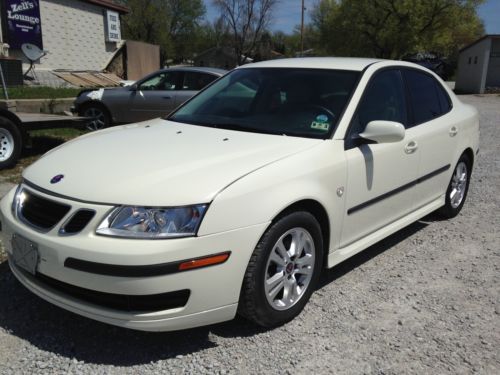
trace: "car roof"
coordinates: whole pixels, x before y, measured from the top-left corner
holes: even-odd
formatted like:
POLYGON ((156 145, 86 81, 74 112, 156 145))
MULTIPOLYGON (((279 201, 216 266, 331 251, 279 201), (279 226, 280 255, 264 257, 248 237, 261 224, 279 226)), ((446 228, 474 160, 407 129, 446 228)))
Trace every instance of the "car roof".
POLYGON ((336 57, 308 57, 306 58, 296 58, 278 59, 247 64, 240 67, 237 69, 258 68, 299 68, 322 69, 350 70, 353 71, 361 71, 370 65, 377 62, 384 61, 384 60, 369 58, 358 58, 336 57))
POLYGON ((209 67, 174 67, 170 68, 163 69, 160 71, 183 71, 202 72, 215 74, 220 76, 226 74, 227 70, 209 67))

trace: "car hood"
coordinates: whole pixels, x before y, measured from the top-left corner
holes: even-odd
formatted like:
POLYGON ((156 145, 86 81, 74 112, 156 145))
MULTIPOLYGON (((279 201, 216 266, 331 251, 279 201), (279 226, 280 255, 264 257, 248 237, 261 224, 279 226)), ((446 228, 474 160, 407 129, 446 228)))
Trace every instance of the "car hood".
POLYGON ((319 144, 323 140, 243 132, 190 125, 156 119, 140 123, 112 128, 86 135, 66 143, 49 152, 23 172, 24 179, 41 188, 63 196, 96 203, 159 206, 185 205, 210 202, 217 193, 241 177, 268 164, 319 144), (51 183, 51 179, 58 175, 63 175, 59 182, 51 183))

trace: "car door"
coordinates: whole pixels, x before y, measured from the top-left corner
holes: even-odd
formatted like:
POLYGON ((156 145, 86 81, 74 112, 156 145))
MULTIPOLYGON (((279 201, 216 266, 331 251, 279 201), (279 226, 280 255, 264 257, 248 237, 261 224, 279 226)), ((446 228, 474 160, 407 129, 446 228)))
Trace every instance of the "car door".
POLYGON ((408 93, 412 129, 415 134, 415 140, 420 152, 420 159, 418 175, 418 183, 416 187, 416 202, 419 207, 426 205, 445 193, 448 185, 451 171, 454 167, 453 162, 458 145, 458 136, 460 119, 454 117, 451 111, 452 107, 450 98, 442 86, 435 77, 428 73, 420 70, 407 68, 402 70, 408 93))
POLYGON ((186 71, 183 73, 182 84, 180 89, 177 93, 175 103, 176 107, 180 105, 196 94, 199 91, 213 81, 218 78, 218 76, 211 74, 199 72, 194 72, 186 71))
POLYGON ((130 107, 131 121, 141 121, 153 118, 164 116, 171 112, 175 107, 176 97, 181 81, 181 74, 177 71, 162 71, 138 83, 131 95, 130 107))
POLYGON ((344 247, 413 211, 415 189, 413 184, 417 177, 420 150, 414 148, 414 139, 411 129, 407 130, 402 141, 392 143, 374 144, 360 138, 359 134, 363 132, 369 121, 382 120, 399 122, 405 126, 409 123, 405 94, 401 72, 397 69, 386 69, 375 73, 369 82, 355 113, 345 139, 345 150, 348 177, 345 189, 346 208, 340 246, 344 247))

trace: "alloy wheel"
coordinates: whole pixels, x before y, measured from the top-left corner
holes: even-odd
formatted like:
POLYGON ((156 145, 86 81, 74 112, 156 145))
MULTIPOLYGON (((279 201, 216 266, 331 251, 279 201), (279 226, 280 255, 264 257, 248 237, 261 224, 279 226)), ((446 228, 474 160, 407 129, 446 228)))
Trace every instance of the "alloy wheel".
POLYGON ((106 127, 106 116, 103 110, 100 109, 95 107, 90 107, 84 111, 84 117, 87 117, 92 119, 85 123, 85 125, 87 129, 93 131, 102 129, 106 127))
POLYGON ((468 173, 467 169, 467 165, 462 161, 457 164, 454 172, 451 183, 451 189, 449 197, 451 206, 455 208, 459 207, 462 202, 464 198, 467 185, 468 173))
POLYGON ((310 233, 304 228, 293 228, 284 233, 278 240, 270 253, 266 266, 264 285, 265 292, 267 300, 272 307, 277 310, 287 310, 296 304, 304 294, 310 284, 314 272, 315 258, 316 253, 313 239, 310 233))

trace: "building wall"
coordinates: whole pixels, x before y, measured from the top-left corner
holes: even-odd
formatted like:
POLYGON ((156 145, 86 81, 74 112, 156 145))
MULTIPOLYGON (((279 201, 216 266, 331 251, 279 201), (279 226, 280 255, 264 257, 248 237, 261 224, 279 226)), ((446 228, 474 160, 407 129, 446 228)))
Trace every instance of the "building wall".
MULTIPOLYGON (((104 69, 118 47, 116 43, 105 42, 105 8, 77 0, 40 0, 40 9, 44 49, 50 52, 40 60, 37 69, 98 70, 104 69)), ((21 58, 27 63, 20 51, 11 51, 9 55, 21 58)))
POLYGON ((457 92, 470 93, 484 93, 485 86, 492 40, 491 38, 487 38, 462 51, 459 56, 458 69, 455 89, 457 92))
POLYGON ((486 87, 500 87, 500 39, 493 39, 492 41, 490 57, 486 81, 486 87))
POLYGON ((142 42, 134 41, 126 41, 127 60, 126 65, 127 72, 126 74, 128 80, 138 80, 148 74, 160 69, 160 49, 159 45, 154 45, 142 42))

